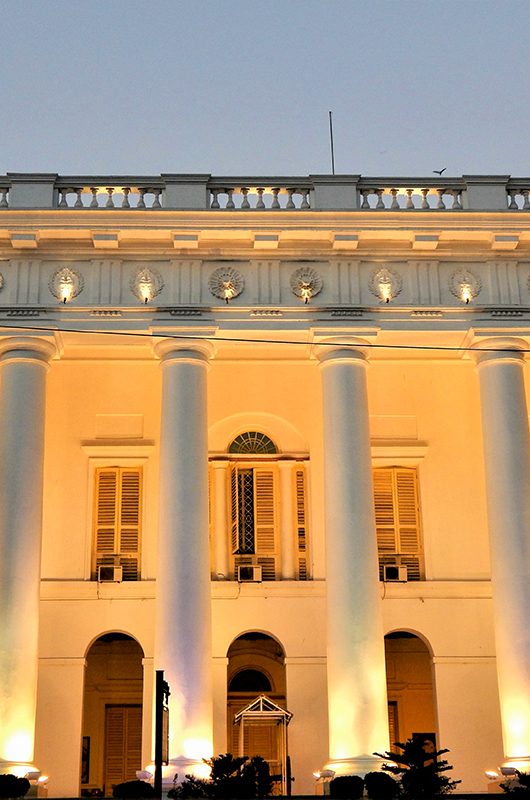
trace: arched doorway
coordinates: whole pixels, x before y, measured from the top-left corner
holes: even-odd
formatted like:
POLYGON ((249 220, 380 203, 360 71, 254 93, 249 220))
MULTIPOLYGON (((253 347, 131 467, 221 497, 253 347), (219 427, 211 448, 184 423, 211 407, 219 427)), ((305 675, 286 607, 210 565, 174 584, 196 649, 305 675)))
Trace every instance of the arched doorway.
POLYGON ((234 755, 261 756, 269 762, 271 774, 276 775, 284 774, 286 770, 286 753, 284 754, 279 730, 277 726, 258 725, 245 727, 243 743, 240 739, 240 726, 235 723, 235 717, 240 711, 248 706, 260 695, 269 698, 278 706, 286 710, 285 654, 280 644, 269 635, 258 632, 249 632, 239 637, 233 642, 228 651, 227 694, 227 736, 228 748, 234 755))
POLYGON ((87 651, 83 711, 83 741, 81 771, 81 782, 82 792, 87 794, 99 789, 106 796, 112 795, 112 786, 125 780, 135 779, 137 771, 141 769, 142 732, 143 652, 139 644, 131 637, 123 633, 114 632, 101 635, 87 651))
POLYGON ((421 638, 414 634, 404 631, 396 631, 385 636, 385 644, 387 687, 389 710, 389 730, 391 747, 395 741, 404 741, 412 736, 432 740, 436 745, 438 740, 432 662, 431 652, 421 638))

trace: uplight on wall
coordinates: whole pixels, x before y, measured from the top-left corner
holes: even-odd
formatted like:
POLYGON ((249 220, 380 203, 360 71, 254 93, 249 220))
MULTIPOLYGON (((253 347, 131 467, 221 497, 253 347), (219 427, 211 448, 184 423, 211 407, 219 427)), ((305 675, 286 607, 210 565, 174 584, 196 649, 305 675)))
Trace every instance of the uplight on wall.
POLYGON ((61 303, 65 304, 71 302, 73 298, 80 294, 83 289, 84 281, 82 275, 69 267, 63 267, 55 272, 52 276, 49 283, 49 287, 51 294, 57 298, 61 303))
POLYGON ((387 267, 382 267, 374 272, 370 281, 370 290, 379 300, 387 304, 391 302, 401 291, 402 287, 402 279, 399 273, 387 267))
POLYGON ((468 270, 459 270, 452 275, 449 282, 449 286, 452 294, 460 300, 463 304, 468 305, 479 295, 482 285, 480 278, 468 270))
POLYGON ((145 267, 136 272, 133 276, 130 284, 133 294, 142 302, 146 304, 154 299, 163 289, 164 283, 160 274, 156 270, 145 267))
POLYGON ((291 276, 290 281, 291 289, 295 295, 304 301, 304 304, 308 304, 311 299, 321 292, 323 285, 323 281, 321 276, 316 270, 308 266, 297 269, 291 276))

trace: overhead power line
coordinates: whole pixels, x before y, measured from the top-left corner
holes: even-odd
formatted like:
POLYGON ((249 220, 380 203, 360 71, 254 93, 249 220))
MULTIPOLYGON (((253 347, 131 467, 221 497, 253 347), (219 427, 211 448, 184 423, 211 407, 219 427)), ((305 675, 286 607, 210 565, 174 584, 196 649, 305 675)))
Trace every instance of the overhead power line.
POLYGON ((27 331, 57 333, 70 333, 90 335, 121 336, 121 337, 174 339, 180 341, 203 341, 266 345, 278 345, 344 348, 357 349, 361 347, 376 350, 386 350, 417 351, 434 352, 438 351, 459 353, 466 352, 530 353, 530 348, 514 348, 469 346, 439 345, 419 345, 364 342, 357 344, 345 341, 316 341, 312 342, 286 339, 266 339, 250 337, 210 336, 206 335, 180 334, 160 332, 113 331, 109 330, 76 328, 60 326, 60 327, 0 324, 0 333, 5 330, 27 331))

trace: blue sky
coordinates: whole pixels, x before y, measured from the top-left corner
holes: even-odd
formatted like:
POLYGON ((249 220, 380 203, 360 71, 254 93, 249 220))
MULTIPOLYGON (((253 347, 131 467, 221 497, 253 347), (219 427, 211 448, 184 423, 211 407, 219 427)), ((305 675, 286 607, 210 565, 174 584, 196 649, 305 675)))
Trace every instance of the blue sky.
POLYGON ((161 172, 204 172, 220 175, 299 175, 330 172, 328 110, 334 113, 336 172, 370 175, 425 175, 447 166, 447 175, 476 174, 530 175, 530 3, 525 0, 367 0, 119 0, 0 0, 0 104, 0 171, 49 171, 64 174, 157 174, 161 172))

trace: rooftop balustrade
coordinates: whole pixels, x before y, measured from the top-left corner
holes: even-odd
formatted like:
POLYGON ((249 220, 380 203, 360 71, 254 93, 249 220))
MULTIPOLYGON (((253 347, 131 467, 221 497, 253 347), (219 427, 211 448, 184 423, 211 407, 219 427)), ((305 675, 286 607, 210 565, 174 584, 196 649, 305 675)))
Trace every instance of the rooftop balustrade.
POLYGON ((143 211, 184 210, 226 212, 302 212, 345 211, 393 213, 422 212, 521 212, 530 211, 530 178, 512 178, 508 176, 416 177, 365 177, 358 175, 315 175, 303 177, 254 176, 234 177, 214 177, 204 174, 164 174, 152 177, 124 176, 64 176, 36 173, 10 173, 0 177, 0 209, 48 209, 90 211, 119 209, 123 211, 143 211))

